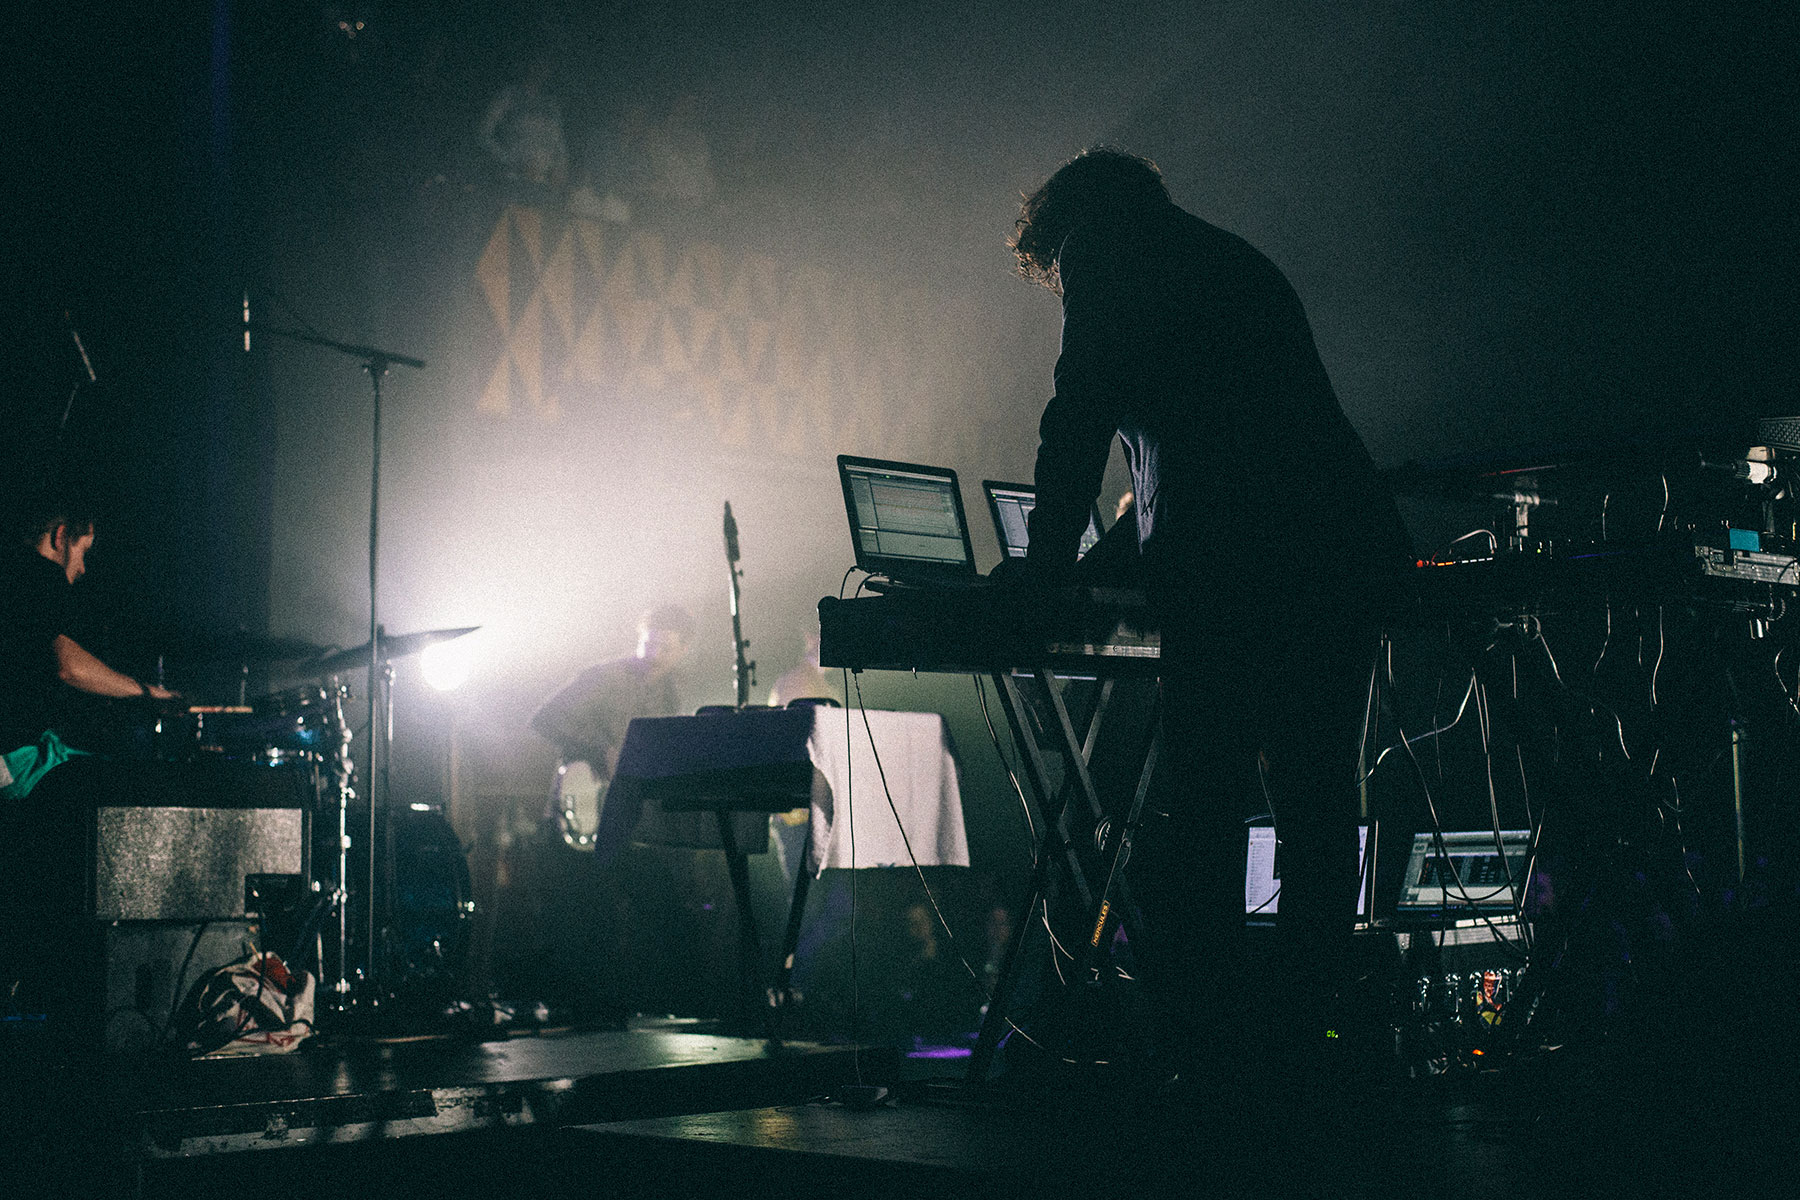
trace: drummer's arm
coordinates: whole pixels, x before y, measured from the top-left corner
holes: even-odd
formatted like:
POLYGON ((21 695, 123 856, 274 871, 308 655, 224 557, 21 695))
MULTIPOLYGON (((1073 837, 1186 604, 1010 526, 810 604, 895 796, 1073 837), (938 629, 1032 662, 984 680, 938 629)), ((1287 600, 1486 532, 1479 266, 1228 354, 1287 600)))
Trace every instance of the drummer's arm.
POLYGON ((146 696, 156 699, 174 699, 176 694, 159 686, 141 684, 131 677, 113 669, 66 635, 57 635, 54 644, 54 651, 57 659, 59 679, 64 683, 79 690, 100 696, 118 698, 146 696))

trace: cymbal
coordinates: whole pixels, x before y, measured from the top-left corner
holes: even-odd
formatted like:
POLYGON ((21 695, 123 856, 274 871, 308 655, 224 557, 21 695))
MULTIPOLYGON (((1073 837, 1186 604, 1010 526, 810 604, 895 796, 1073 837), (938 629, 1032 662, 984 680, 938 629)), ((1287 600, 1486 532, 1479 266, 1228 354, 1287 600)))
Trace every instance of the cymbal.
MULTIPOLYGON (((380 658, 389 661, 415 654, 436 643, 457 639, 477 630, 479 626, 422 631, 400 635, 383 635, 380 639, 380 658)), ((303 667, 307 673, 320 675, 337 674, 367 665, 371 658, 371 643, 364 643, 357 647, 333 652, 303 667)))

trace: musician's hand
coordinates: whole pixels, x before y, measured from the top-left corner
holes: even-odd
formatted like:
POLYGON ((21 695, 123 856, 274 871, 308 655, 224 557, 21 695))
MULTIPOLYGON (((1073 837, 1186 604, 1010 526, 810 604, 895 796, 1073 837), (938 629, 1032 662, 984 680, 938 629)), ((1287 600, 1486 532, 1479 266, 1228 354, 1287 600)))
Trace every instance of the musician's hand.
POLYGON ((179 693, 161 686, 144 684, 141 700, 160 713, 166 714, 180 711, 185 708, 185 698, 179 693))

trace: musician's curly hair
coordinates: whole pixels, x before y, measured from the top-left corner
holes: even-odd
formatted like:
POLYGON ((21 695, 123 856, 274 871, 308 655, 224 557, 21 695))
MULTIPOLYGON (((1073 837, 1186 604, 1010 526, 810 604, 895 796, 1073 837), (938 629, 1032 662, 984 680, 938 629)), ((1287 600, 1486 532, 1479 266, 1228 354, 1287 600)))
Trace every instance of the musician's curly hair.
POLYGON ((1113 147, 1099 146, 1087 149, 1063 165, 1033 193, 1024 196, 1014 233, 1007 243, 1018 260, 1017 271, 1025 279, 1060 292, 1057 261, 1063 242, 1077 226, 1093 218, 1171 203, 1171 197, 1155 162, 1113 147))

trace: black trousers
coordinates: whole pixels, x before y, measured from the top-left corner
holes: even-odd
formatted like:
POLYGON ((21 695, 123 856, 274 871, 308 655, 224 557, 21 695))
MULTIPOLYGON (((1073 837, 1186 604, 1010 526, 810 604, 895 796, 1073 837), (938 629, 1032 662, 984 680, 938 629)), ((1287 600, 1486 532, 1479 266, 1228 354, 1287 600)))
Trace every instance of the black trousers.
POLYGON ((1193 604, 1194 592, 1153 593, 1163 627, 1162 753, 1130 865, 1130 879, 1142 916, 1136 955, 1143 984, 1174 1022, 1177 1033, 1200 1044, 1260 1027, 1289 1037, 1323 1021, 1329 992, 1346 971, 1358 884, 1356 768, 1378 632, 1374 619, 1323 608, 1258 610, 1248 603, 1225 608, 1193 604), (1245 941, 1246 818, 1272 811, 1280 844, 1280 881, 1274 955, 1252 970, 1245 941))

